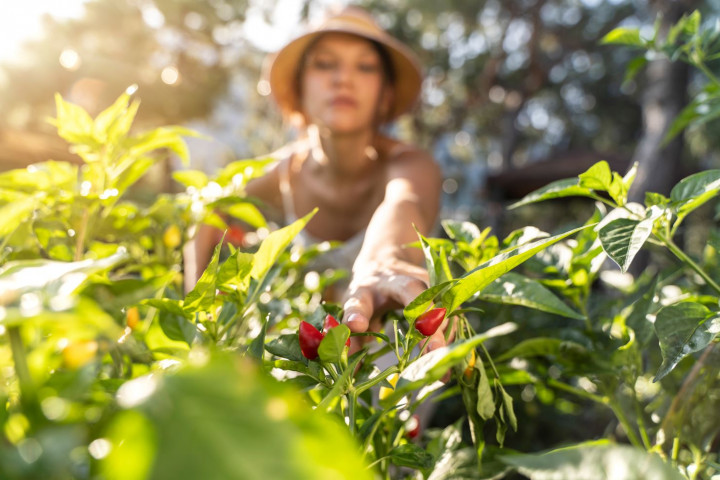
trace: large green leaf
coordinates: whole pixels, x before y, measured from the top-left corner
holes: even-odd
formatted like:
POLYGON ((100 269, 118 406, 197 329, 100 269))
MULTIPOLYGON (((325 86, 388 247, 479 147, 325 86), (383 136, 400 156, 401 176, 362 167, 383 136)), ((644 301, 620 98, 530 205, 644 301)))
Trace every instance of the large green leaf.
POLYGON ((552 199, 575 196, 593 197, 593 193, 591 189, 586 187, 580 186, 578 178, 569 178, 555 181, 527 195, 517 202, 512 204, 507 208, 514 209, 529 204, 552 199))
POLYGON ((148 454, 134 449, 136 456, 140 456, 151 480, 178 479, 305 479, 309 480, 343 478, 370 479, 374 477, 362 459, 357 445, 343 424, 336 419, 312 410, 298 393, 265 374, 250 361, 244 362, 230 356, 213 359, 208 365, 187 368, 159 379, 157 374, 136 379, 124 385, 118 393, 119 404, 143 415, 134 421, 135 428, 129 433, 123 427, 127 417, 120 417, 111 423, 106 437, 112 446, 111 454, 102 461, 102 471, 114 479, 134 478, 124 472, 137 472, 138 468, 130 455, 123 461, 123 447, 128 443, 146 445, 148 454))
POLYGON ((250 274, 252 278, 261 281, 269 270, 275 263, 280 255, 314 215, 318 211, 315 209, 311 213, 296 221, 288 226, 270 233, 263 241, 255 254, 255 258, 252 269, 250 274))
POLYGON ((574 319, 583 320, 583 316, 570 308, 548 289, 538 282, 522 275, 512 272, 508 272, 487 286, 480 294, 478 298, 490 302, 502 304, 519 305, 574 319))
POLYGON ((456 284, 443 294, 443 304, 450 313, 474 295, 482 290, 495 280, 522 263, 540 251, 581 230, 591 225, 587 225, 562 234, 523 245, 512 250, 501 254, 484 263, 457 280, 456 284))
POLYGON ((685 178, 678 183, 671 191, 670 198, 680 220, 700 206, 708 201, 720 192, 720 169, 700 172, 685 178))
POLYGON ((598 442, 593 444, 584 444, 560 449, 541 454, 506 455, 500 457, 503 462, 516 468, 523 475, 532 480, 578 480, 582 479, 593 480, 680 480, 684 478, 678 471, 656 454, 647 452, 635 447, 598 442))
POLYGON ((720 315, 716 312, 712 312, 702 304, 691 302, 685 302, 665 307, 657 313, 655 324, 655 330, 660 342, 663 362, 655 377, 654 381, 658 381, 668 374, 683 358, 690 354, 703 349, 712 342, 720 331, 720 315))
POLYGON ((462 362, 475 347, 488 339, 511 333, 517 329, 517 325, 512 323, 506 323, 493 328, 482 334, 476 335, 464 341, 434 350, 422 356, 413 362, 400 374, 393 393, 382 402, 392 406, 401 398, 412 391, 441 379, 452 366, 462 362))
POLYGON ((218 262, 223 240, 215 247, 211 260, 195 286, 187 295, 184 301, 183 308, 186 312, 191 313, 210 309, 214 303, 216 294, 216 281, 218 270, 218 262))

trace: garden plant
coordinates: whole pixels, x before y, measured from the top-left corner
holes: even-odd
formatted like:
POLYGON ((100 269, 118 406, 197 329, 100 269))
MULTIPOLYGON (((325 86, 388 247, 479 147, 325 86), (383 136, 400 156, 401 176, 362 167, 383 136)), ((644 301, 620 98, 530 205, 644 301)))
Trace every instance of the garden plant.
MULTIPOLYGON (((620 174, 601 161, 577 177, 555 182, 517 201, 511 208, 567 197, 587 198, 588 220, 551 235, 529 225, 502 238, 469 222, 442 221, 443 237, 420 237, 413 246, 424 251, 430 282, 427 290, 401 311, 388 313, 383 331, 354 334, 339 322, 341 308, 322 300, 322 291, 346 273, 340 271, 308 272, 308 262, 334 244, 301 248, 291 243, 313 214, 272 232, 243 186, 273 160, 239 160, 212 176, 186 169, 173 174, 184 190, 140 202, 133 193, 145 173, 170 153, 187 162, 185 137, 197 134, 183 127, 164 127, 142 133, 130 133, 139 104, 129 91, 95 118, 58 96, 54 126, 84 162, 80 165, 50 161, 0 174, 0 426, 0 477, 9 479, 314 478, 361 478, 710 479, 719 474, 720 352, 715 348, 720 330, 720 230, 709 226, 701 253, 687 250, 681 237, 690 215, 717 217, 720 170, 705 170, 682 179, 668 196, 647 192, 644 205, 627 201, 637 167, 620 174), (225 229, 228 216, 257 228, 242 248, 220 243, 194 289, 183 293, 182 248, 194 226, 203 221, 225 229), (526 450, 522 440, 542 415, 559 426, 570 418, 589 422, 584 436, 536 442, 544 451, 526 450), (626 283, 627 271, 642 249, 659 257, 654 268, 626 283), (450 344, 425 355, 427 337, 445 326, 450 344), (438 426, 419 413, 432 403, 437 414, 456 410, 457 418, 438 426), (349 336, 369 336, 362 350, 349 354, 349 336)), ((619 28, 605 38, 690 63, 706 74, 708 83, 679 117, 669 135, 717 117, 720 84, 707 65, 719 55, 720 30, 701 30, 698 13, 683 18, 664 39, 643 39, 636 29, 619 28)), ((645 62, 632 63, 631 76, 645 62)))

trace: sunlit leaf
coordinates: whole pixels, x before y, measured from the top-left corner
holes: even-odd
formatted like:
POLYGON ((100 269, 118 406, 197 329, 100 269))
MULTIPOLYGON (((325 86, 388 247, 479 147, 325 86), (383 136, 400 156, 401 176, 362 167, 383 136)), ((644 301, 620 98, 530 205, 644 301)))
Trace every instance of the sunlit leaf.
POLYGON ((548 200, 552 199, 575 196, 592 197, 593 193, 591 189, 579 185, 579 178, 570 178, 555 181, 541 188, 530 193, 517 202, 511 204, 508 208, 512 210, 521 206, 548 200))
POLYGON ((187 295, 184 301, 183 307, 184 311, 193 313, 198 311, 210 309, 214 303, 216 294, 216 281, 220 251, 222 247, 222 240, 215 248, 209 264, 197 282, 195 286, 187 295))
POLYGON ((0 237, 4 237, 14 232, 22 223, 26 222, 40 200, 35 196, 28 196, 22 199, 0 207, 0 237))
POLYGON ((605 35, 601 40, 601 44, 617 44, 633 46, 644 47, 646 42, 641 38, 639 28, 620 27, 614 29, 605 35))
POLYGON ((690 302, 685 302, 665 307, 658 312, 655 322, 655 331, 659 339, 663 362, 653 381, 658 381, 668 374, 683 358, 692 353, 702 350, 712 342, 720 331, 720 315, 716 312, 712 312, 702 304, 690 302))
POLYGON ((720 193, 720 169, 708 170, 694 174, 685 178, 675 185, 670 194, 671 205, 677 210, 677 215, 681 219, 720 193))
POLYGON ((579 186, 594 190, 605 191, 609 191, 613 179, 611 170, 608 163, 603 160, 593 165, 586 171, 579 175, 579 186))
POLYGON ((188 187, 194 187, 198 189, 205 187, 208 183, 209 180, 205 172, 198 170, 180 170, 182 171, 177 171, 172 174, 173 179, 180 183, 187 188, 188 187))
POLYGON ((315 209, 309 214, 288 226, 270 233, 262 242, 258 250, 255 254, 255 258, 250 275, 257 280, 262 280, 272 265, 274 265, 280 255, 314 215, 318 209, 315 209))
POLYGON ((228 207, 227 212, 229 215, 256 228, 265 227, 267 223, 263 215, 255 205, 249 202, 244 202, 242 203, 238 203, 228 207))
POLYGON ((648 217, 640 221, 628 218, 618 218, 609 222, 601 227, 598 232, 598 236, 605 252, 616 262, 623 273, 627 270, 635 257, 650 236, 652 232, 655 220, 662 214, 663 210, 658 208, 652 209, 648 217))
POLYGON ((461 277, 456 282, 442 297, 443 304, 450 313, 474 295, 482 290, 495 280, 522 263, 540 251, 589 226, 587 225, 562 234, 523 245, 497 256, 461 277))

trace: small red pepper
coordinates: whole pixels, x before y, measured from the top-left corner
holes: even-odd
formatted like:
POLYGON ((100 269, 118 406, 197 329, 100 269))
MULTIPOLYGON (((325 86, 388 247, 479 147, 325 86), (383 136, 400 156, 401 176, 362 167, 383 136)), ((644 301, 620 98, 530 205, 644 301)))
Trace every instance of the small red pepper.
POLYGON ((417 330, 423 335, 427 337, 432 335, 437 331, 444 319, 446 314, 446 308, 434 308, 424 313, 417 318, 414 325, 417 330))
POLYGON ((420 433, 421 428, 420 425, 419 417, 416 413, 409 418, 405 424, 406 434, 407 438, 412 439, 416 438, 420 433))
MULTIPOLYGON (((324 324, 323 332, 323 336, 327 334, 329 330, 338 326, 339 326, 339 324, 335 318, 331 315, 329 313, 326 317, 324 324)), ((350 347, 350 339, 348 338, 346 342, 346 346, 350 347)))
POLYGON ((316 329, 312 324, 302 321, 299 328, 299 343, 303 356, 310 360, 315 360, 318 356, 318 348, 325 335, 316 329))

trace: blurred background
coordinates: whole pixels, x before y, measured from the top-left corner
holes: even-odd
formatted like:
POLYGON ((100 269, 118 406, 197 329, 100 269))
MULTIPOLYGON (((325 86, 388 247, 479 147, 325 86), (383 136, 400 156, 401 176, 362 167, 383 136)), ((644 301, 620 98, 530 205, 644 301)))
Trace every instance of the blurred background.
MULTIPOLYGON (((96 115, 131 85, 139 86, 135 96, 141 100, 138 129, 181 123, 209 136, 191 141, 192 168, 212 172, 229 161, 266 154, 284 144, 292 133, 288 133, 259 75, 264 57, 302 31, 302 22, 319 18, 326 9, 352 3, 368 8, 383 27, 411 46, 422 59, 426 75, 422 100, 415 110, 388 128, 398 137, 416 142, 434 153, 444 172, 444 204, 442 218, 466 219, 502 230, 527 222, 552 231, 566 214, 572 222, 572 203, 558 204, 557 216, 526 209, 510 218, 503 208, 517 198, 556 179, 574 176, 603 158, 622 174, 637 160, 641 166, 634 196, 641 201, 645 190, 667 193, 680 177, 701 169, 720 167, 718 124, 710 122, 686 132, 665 146, 661 140, 670 123, 704 79, 683 64, 649 56, 648 66, 631 80, 626 80, 626 69, 641 52, 625 47, 599 44, 602 37, 616 26, 640 26, 649 37, 657 20, 662 30, 685 14, 699 8, 705 22, 718 22, 720 0, 395 0, 342 2, 325 0, 31 0, 1 2, 0 11, 0 169, 16 168, 47 159, 74 160, 46 118, 53 117, 55 92, 96 115)), ((166 171, 182 167, 169 162, 149 178, 150 192, 177 190, 166 171)))

